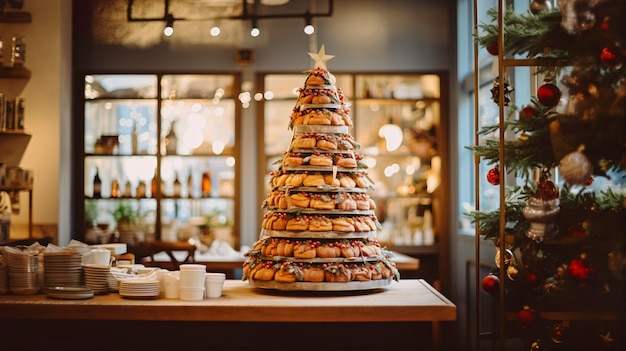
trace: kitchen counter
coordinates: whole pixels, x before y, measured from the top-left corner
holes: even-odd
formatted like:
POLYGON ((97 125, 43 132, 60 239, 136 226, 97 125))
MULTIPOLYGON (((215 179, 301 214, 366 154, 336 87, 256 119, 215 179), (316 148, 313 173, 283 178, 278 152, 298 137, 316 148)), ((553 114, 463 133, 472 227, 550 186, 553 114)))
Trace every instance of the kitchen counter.
MULTIPOLYGON (((119 336, 128 332, 127 327, 150 338, 134 348, 151 344, 163 346, 168 344, 162 336, 193 330, 203 333, 215 332, 215 341, 220 340, 220 349, 245 349, 250 346, 256 336, 261 337, 263 328, 274 326, 278 330, 294 330, 293 337, 284 338, 297 340, 297 331, 303 328, 322 331, 334 325, 347 332, 353 329, 360 330, 362 325, 374 325, 377 330, 412 330, 417 325, 429 327, 427 334, 437 328, 430 329, 431 324, 441 321, 454 321, 456 317, 456 306, 422 279, 405 279, 380 289, 346 292, 288 292, 256 288, 243 281, 226 280, 221 298, 198 301, 185 301, 174 299, 141 300, 122 298, 119 294, 113 293, 84 300, 58 300, 49 298, 42 294, 32 295, 0 295, 0 340, 10 340, 19 332, 18 325, 41 332, 45 325, 56 328, 66 322, 68 330, 63 333, 66 338, 70 332, 84 334, 81 330, 91 324, 101 332, 107 331, 119 336), (236 335, 248 335, 242 339, 236 335)), ((343 347, 349 349, 351 345, 363 350, 363 341, 358 338, 343 347)), ((72 345, 54 340, 66 349, 72 345)), ((101 346, 113 346, 102 340, 101 346)), ((261 344, 254 349, 263 349, 261 344)))

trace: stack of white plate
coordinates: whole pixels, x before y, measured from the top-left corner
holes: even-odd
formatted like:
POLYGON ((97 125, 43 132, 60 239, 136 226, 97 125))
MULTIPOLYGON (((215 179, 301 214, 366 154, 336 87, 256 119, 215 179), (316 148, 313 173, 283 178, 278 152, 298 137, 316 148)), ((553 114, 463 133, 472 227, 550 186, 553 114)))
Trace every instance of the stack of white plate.
POLYGON ((160 291, 160 285, 159 281, 155 279, 153 280, 132 279, 128 280, 124 280, 120 281, 119 290, 120 297, 135 299, 154 299, 159 297, 160 291))
POLYGON ((4 254, 4 252, 0 247, 0 294, 7 294, 9 290, 8 287, 8 268, 6 254, 4 254))
POLYGON ((92 289, 95 294, 103 294, 109 292, 109 282, 110 266, 106 265, 85 264, 83 267, 85 279, 85 286, 92 289))
POLYGON ((24 251, 11 247, 5 247, 5 252, 7 256, 9 280, 9 291, 14 294, 23 295, 29 295, 36 294, 40 291, 41 287, 39 279, 39 258, 38 252, 24 251))
POLYGON ((81 258, 81 254, 78 252, 64 251, 58 252, 47 252, 43 254, 44 283, 44 287, 56 287, 60 286, 65 287, 76 287, 81 286, 82 273, 81 258))
POLYGON ((48 297, 58 299, 86 299, 94 297, 94 291, 91 289, 83 287, 45 287, 44 292, 48 297))

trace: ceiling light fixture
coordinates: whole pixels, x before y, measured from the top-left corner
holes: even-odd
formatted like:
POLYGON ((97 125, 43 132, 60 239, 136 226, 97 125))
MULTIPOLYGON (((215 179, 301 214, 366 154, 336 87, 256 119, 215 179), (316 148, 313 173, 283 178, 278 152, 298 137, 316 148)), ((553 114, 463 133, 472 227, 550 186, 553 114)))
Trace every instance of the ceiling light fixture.
POLYGON ((258 27, 257 21, 256 19, 252 19, 252 27, 250 33, 251 36, 254 37, 258 37, 260 34, 260 30, 258 27))
POLYGON ((166 24, 163 32, 165 36, 170 37, 172 34, 173 36, 174 30, 173 25, 174 19, 173 15, 168 13, 165 17, 166 17, 166 24))
MULTIPOLYGON (((133 6, 141 8, 135 12, 142 13, 141 9, 143 1, 139 1, 137 5, 134 0, 127 0, 127 22, 143 22, 160 21, 165 22, 166 26, 164 33, 167 37, 173 34, 173 21, 201 21, 232 20, 253 21, 253 29, 257 36, 261 33, 256 22, 263 19, 281 19, 302 18, 306 21, 305 31, 309 36, 316 30, 312 23, 314 18, 319 17, 331 17, 333 14, 334 0, 312 0, 327 3, 327 10, 324 12, 318 12, 312 13, 308 10, 303 13, 278 13, 272 14, 265 11, 258 11, 258 7, 265 4, 260 0, 254 0, 251 7, 249 0, 241 0, 241 13, 237 15, 227 16, 216 16, 204 18, 193 18, 177 17, 173 14, 169 12, 169 5, 171 0, 162 0, 164 4, 164 13, 162 17, 137 17, 133 15, 133 6)), ((218 26, 214 26, 211 30, 211 35, 218 36, 220 31, 218 26)), ((282 0, 275 5, 286 3, 282 0)))
POLYGON ((305 22, 304 33, 308 35, 312 35, 315 31, 315 28, 312 23, 312 19, 310 14, 308 10, 307 11, 305 17, 305 22))

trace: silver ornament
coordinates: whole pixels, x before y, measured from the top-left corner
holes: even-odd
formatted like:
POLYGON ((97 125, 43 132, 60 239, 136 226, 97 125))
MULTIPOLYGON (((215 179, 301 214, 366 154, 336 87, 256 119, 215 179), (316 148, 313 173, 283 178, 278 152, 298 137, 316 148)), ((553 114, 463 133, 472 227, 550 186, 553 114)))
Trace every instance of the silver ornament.
POLYGON ((523 210, 523 213, 526 219, 530 222, 530 226, 526 234, 527 237, 538 243, 552 239, 558 234, 558 228, 555 223, 556 218, 560 212, 559 199, 545 200, 538 197, 531 197, 526 201, 526 205, 523 210))
POLYGON ((558 167, 559 173, 568 184, 573 185, 585 185, 591 177, 593 173, 593 167, 590 161, 582 152, 583 148, 582 147, 577 150, 566 155, 560 160, 558 167))

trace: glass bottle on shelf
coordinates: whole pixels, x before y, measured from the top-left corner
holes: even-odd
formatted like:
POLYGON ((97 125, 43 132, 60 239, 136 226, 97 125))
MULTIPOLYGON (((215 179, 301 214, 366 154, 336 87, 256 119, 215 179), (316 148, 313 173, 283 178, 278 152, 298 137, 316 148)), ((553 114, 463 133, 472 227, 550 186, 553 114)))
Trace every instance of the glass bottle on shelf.
POLYGON ((130 181, 127 180, 124 187, 124 192, 122 197, 126 198, 130 198, 132 197, 131 190, 131 186, 130 181))
POLYGON ((192 171, 190 168, 187 180, 187 196, 188 198, 192 198, 193 196, 193 184, 192 171))
POLYGON ((141 180, 140 180, 137 187, 136 192, 136 198, 145 198, 146 196, 146 185, 145 181, 141 180))
POLYGON ((177 139, 175 131, 175 124, 173 121, 170 126, 170 129, 168 133, 164 138, 165 152, 166 155, 175 155, 177 152, 177 139))
POLYGON ((94 176, 93 183, 93 198, 101 198, 101 184, 102 182, 99 173, 99 169, 100 168, 96 167, 96 172, 94 176))
POLYGON ((137 155, 138 153, 138 137, 137 122, 134 122, 133 125, 133 129, 131 137, 131 143, 132 147, 131 154, 133 155, 137 155))
POLYGON ((152 198, 156 198, 157 196, 157 190, 158 182, 156 172, 151 181, 151 190, 150 194, 152 198))
POLYGON ((180 198, 181 192, 181 184, 178 177, 178 174, 176 174, 175 177, 173 184, 173 197, 176 198, 180 198))
POLYGON ((13 67, 23 67, 25 60, 25 44, 23 40, 23 37, 19 35, 15 35, 12 39, 12 44, 11 63, 13 67))
POLYGON ((208 171, 204 172, 203 171, 202 178, 201 187, 202 193, 202 197, 210 197, 211 195, 211 179, 210 174, 208 171))
POLYGON ((111 198, 116 198, 120 197, 121 194, 120 193, 119 184, 116 178, 114 176, 111 183, 111 198))

